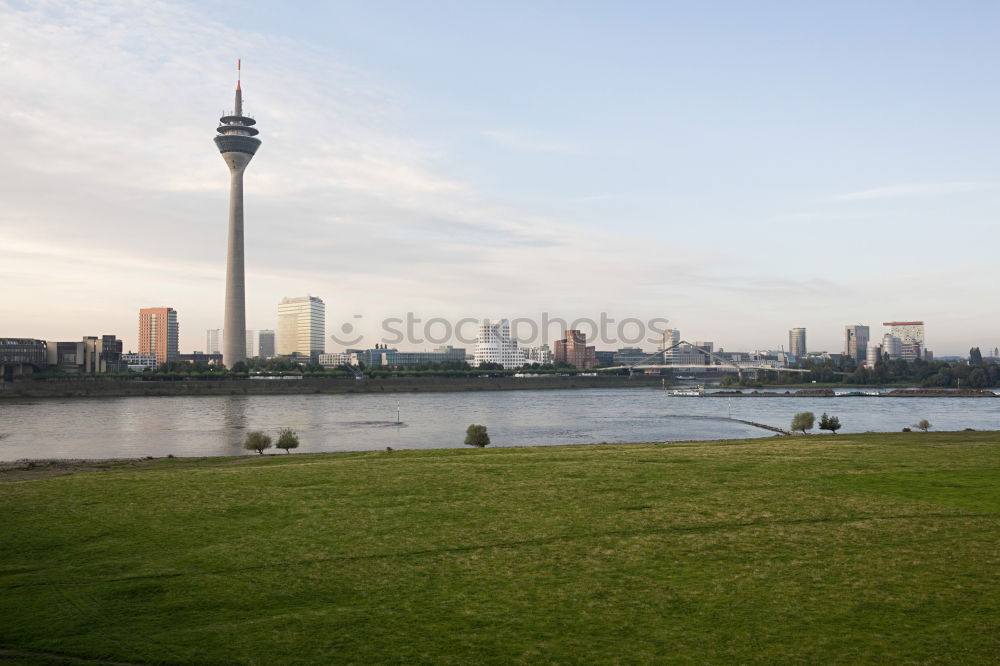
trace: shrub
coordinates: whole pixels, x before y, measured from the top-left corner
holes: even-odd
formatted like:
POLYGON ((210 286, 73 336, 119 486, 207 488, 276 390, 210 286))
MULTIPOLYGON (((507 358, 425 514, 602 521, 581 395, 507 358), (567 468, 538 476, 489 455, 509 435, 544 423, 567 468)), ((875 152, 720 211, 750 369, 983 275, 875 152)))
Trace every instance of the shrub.
POLYGON ((257 451, 260 455, 265 450, 272 447, 272 438, 260 431, 252 431, 247 434, 243 447, 243 449, 257 451))
POLYGON ((488 435, 486 426, 474 424, 468 426, 464 443, 467 445, 483 448, 490 444, 490 439, 488 435))
POLYGON ((285 428, 280 431, 276 447, 282 449, 286 450, 286 453, 290 453, 290 449, 298 448, 299 444, 299 440, 295 431, 289 428, 285 428))
POLYGON ((914 423, 914 427, 926 432, 933 426, 927 419, 922 419, 915 424, 914 423))
POLYGON ((796 414, 793 418, 790 428, 793 431, 801 430, 805 434, 807 430, 812 429, 815 423, 815 415, 811 412, 802 412, 796 414))
POLYGON ((902 430, 902 432, 912 432, 911 428, 907 427, 903 427, 902 430))

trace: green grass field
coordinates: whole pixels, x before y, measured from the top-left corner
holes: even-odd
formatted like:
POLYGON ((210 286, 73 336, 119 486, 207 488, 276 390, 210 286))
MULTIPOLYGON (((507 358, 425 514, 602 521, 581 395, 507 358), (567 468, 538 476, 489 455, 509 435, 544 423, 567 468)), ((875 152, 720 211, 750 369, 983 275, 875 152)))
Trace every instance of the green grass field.
POLYGON ((1000 659, 1000 433, 913 433, 795 437, 713 443, 387 452, 154 461, 133 467, 0 483, 0 663, 81 663, 52 655, 130 663, 180 664, 481 663, 997 663, 1000 659))

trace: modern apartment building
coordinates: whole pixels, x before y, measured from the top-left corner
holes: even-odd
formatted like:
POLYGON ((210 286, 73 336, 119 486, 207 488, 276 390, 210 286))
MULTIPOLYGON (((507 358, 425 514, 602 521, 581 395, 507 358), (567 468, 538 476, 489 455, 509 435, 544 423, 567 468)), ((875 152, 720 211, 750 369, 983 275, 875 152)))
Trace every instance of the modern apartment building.
POLYGON ((498 363, 505 369, 520 368, 526 361, 524 350, 518 348, 518 342, 510 336, 509 320, 503 319, 494 324, 489 320, 485 320, 481 323, 474 353, 473 365, 478 367, 484 363, 498 363))
POLYGON ((792 328, 789 332, 789 354, 797 360, 805 358, 807 353, 806 338, 806 328, 792 328))
POLYGON ((563 362, 581 369, 587 369, 595 367, 597 363, 596 351, 594 346, 587 346, 585 334, 578 330, 566 330, 562 339, 554 341, 553 362, 563 362))
POLYGON ((296 354, 317 361, 319 355, 325 351, 325 304, 320 298, 311 296, 284 298, 278 306, 277 355, 284 356, 296 354))
POLYGON ((144 308, 139 311, 139 323, 138 348, 140 354, 146 354, 155 356, 159 364, 176 360, 178 354, 179 334, 179 327, 177 313, 173 308, 167 307, 144 308))
POLYGON ((844 342, 843 353, 853 359, 856 363, 860 363, 866 359, 870 335, 870 330, 869 326, 863 325, 846 325, 844 332, 844 342))

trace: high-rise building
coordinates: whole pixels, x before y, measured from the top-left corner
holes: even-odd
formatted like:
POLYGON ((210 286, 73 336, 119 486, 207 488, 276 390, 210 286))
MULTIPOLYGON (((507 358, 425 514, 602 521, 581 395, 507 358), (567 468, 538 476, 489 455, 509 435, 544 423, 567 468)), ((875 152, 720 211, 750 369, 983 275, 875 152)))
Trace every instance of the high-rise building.
POLYGON ((311 296, 284 298, 278 306, 277 354, 283 356, 295 354, 307 357, 314 360, 325 351, 325 304, 320 298, 311 296))
POLYGON ((924 344, 924 322, 920 321, 895 321, 891 322, 884 322, 882 325, 890 327, 889 335, 898 338, 902 341, 918 342, 922 347, 924 344))
POLYGON ((223 347, 224 364, 229 367, 246 359, 245 336, 246 325, 245 306, 244 236, 243 173, 262 142, 254 137, 260 132, 253 127, 255 120, 243 115, 241 84, 238 75, 233 112, 222 117, 214 140, 231 173, 230 189, 226 284, 223 347))
POLYGON ((206 353, 213 354, 221 353, 222 335, 222 329, 208 329, 206 332, 206 353))
POLYGON ((920 321, 896 321, 892 322, 884 322, 883 325, 890 327, 889 335, 900 340, 900 353, 899 357, 905 360, 912 361, 923 357, 924 345, 924 323, 920 321))
POLYGON ((246 354, 247 358, 255 358, 257 355, 257 351, 255 342, 256 338, 256 331, 247 329, 245 338, 246 342, 246 354))
POLYGON ((804 359, 807 353, 806 338, 806 328, 792 328, 789 332, 789 354, 797 360, 804 359))
POLYGON ((563 339, 554 341, 553 361, 566 363, 580 369, 586 369, 595 367, 597 363, 596 351, 594 346, 586 346, 586 335, 578 330, 565 330, 563 339))
POLYGON ((863 325, 846 325, 844 333, 844 354, 851 357, 855 362, 859 364, 866 359, 867 352, 870 336, 870 330, 869 326, 863 325))
POLYGON ((258 347, 257 351, 260 358, 265 359, 271 358, 275 356, 275 331, 267 329, 260 329, 257 337, 258 347))
POLYGON ((157 308, 144 308, 139 311, 139 323, 138 350, 140 354, 146 354, 156 356, 159 365, 176 359, 178 353, 179 335, 179 326, 176 311, 168 306, 157 308))
POLYGON ((525 355, 523 350, 518 348, 517 340, 513 339, 510 334, 510 326, 508 320, 503 319, 495 324, 486 319, 481 323, 474 353, 473 365, 479 366, 485 363, 494 363, 499 364, 505 369, 520 368, 525 362, 525 355))

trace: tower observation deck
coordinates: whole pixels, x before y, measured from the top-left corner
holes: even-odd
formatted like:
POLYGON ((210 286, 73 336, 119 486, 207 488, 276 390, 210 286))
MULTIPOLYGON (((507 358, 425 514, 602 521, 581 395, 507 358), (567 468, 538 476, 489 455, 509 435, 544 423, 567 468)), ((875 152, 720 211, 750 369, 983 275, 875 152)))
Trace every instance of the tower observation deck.
MULTIPOLYGON (((223 363, 230 368, 236 363, 246 359, 246 338, 244 245, 243 173, 262 142, 255 137, 260 132, 254 127, 256 120, 243 114, 241 82, 238 76, 233 113, 222 116, 214 141, 231 172, 225 306, 223 344, 223 363)), ((238 60, 238 73, 241 68, 238 60)))

